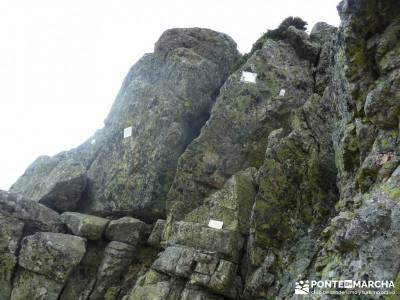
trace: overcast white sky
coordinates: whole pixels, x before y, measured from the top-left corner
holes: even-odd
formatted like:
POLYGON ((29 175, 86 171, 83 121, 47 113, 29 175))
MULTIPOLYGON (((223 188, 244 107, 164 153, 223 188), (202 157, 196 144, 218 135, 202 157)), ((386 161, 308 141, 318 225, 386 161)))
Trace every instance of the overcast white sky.
POLYGON ((128 69, 146 52, 152 52, 154 43, 165 29, 176 27, 204 27, 227 33, 237 42, 239 50, 244 53, 250 50, 251 46, 264 31, 277 27, 286 16, 300 16, 309 23, 309 28, 318 21, 324 21, 333 25, 339 24, 336 7, 339 0, 248 0, 244 1, 232 0, 145 0, 141 1, 127 0, 0 0, 0 9, 0 189, 7 189, 36 157, 43 154, 52 155, 79 145, 101 127, 128 69))

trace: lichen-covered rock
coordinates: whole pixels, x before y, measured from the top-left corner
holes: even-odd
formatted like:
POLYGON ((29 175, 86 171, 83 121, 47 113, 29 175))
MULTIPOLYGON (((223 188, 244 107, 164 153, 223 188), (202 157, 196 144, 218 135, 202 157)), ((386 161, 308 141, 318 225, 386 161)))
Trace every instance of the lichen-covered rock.
POLYGON ((103 259, 105 247, 106 246, 105 242, 101 241, 92 242, 88 241, 86 245, 86 251, 85 255, 80 263, 74 270, 69 277, 63 289, 62 293, 59 298, 61 300, 88 299, 91 293, 96 282, 96 279, 99 267, 103 259))
POLYGON ((95 216, 80 213, 70 212, 66 212, 61 215, 63 221, 67 226, 71 232, 75 235, 87 238, 90 240, 96 240, 101 239, 104 231, 105 231, 106 227, 110 221, 107 219, 95 216))
POLYGON ((217 265, 211 264, 213 268, 212 272, 208 274, 201 274, 204 276, 200 276, 201 269, 197 267, 197 273, 191 279, 191 284, 202 286, 210 290, 214 293, 219 294, 225 296, 229 298, 235 299, 237 295, 236 280, 237 265, 231 262, 221 259, 217 265))
POLYGON ((19 244, 19 242, 22 236, 23 231, 24 223, 15 218, 3 215, 0 212, 0 253, 5 253, 7 252, 12 254, 16 254, 19 244))
POLYGON ((238 261, 240 252, 244 242, 242 235, 238 232, 222 229, 214 229, 198 223, 185 222, 182 221, 174 223, 172 231, 171 239, 167 241, 167 244, 172 245, 181 245, 218 253, 234 261, 238 261))
POLYGON ((0 299, 9 299, 12 288, 12 278, 15 267, 17 263, 17 251, 19 244, 19 242, 22 236, 24 224, 17 219, 10 217, 5 216, 0 213, 0 299))
POLYGON ((265 259, 261 266, 249 275, 246 281, 246 285, 243 293, 245 297, 250 298, 268 298, 272 295, 268 295, 268 289, 274 282, 275 278, 271 271, 271 268, 274 264, 276 259, 274 255, 270 253, 270 254, 265 256, 265 259))
POLYGON ((211 113, 210 119, 202 129, 200 136, 190 144, 180 158, 173 184, 167 198, 170 211, 166 229, 166 239, 170 233, 174 220, 182 220, 186 214, 203 204, 203 200, 222 187, 229 178, 236 173, 249 167, 258 167, 262 164, 266 147, 266 140, 270 131, 285 126, 291 111, 297 107, 301 106, 313 92, 313 80, 311 63, 302 57, 287 40, 278 40, 266 39, 260 49, 254 52, 250 58, 236 71, 229 77, 222 88, 211 113), (248 82, 242 79, 242 72, 253 72, 256 76, 256 82, 248 82))
MULTIPOLYGON (((66 153, 34 163, 14 188, 38 193, 49 187, 55 196, 46 205, 76 205, 77 213, 64 213, 63 218, 73 233, 91 238, 85 258, 84 239, 55 233, 38 233, 23 239, 16 272, 18 241, 24 234, 43 230, 58 231, 59 214, 36 202, 37 194, 31 194, 33 201, 0 191, 0 272, 2 276, 0 297, 8 297, 13 279, 12 299, 90 299, 123 300, 298 299, 293 290, 299 280, 395 280, 400 286, 400 165, 399 119, 400 115, 400 7, 396 1, 343 0, 338 7, 342 22, 339 29, 324 23, 317 23, 308 36, 303 19, 288 17, 277 29, 268 31, 254 45, 250 53, 239 58, 235 43, 225 35, 205 29, 174 29, 166 31, 155 45, 154 53, 145 55, 129 72, 103 129, 95 133, 93 139, 66 153), (62 181, 58 171, 70 169, 69 163, 82 165, 81 171, 88 179, 84 192, 73 186, 62 192, 72 181, 62 181), (61 184, 48 186, 43 182, 52 173, 61 184), (151 233, 148 225, 132 216, 154 225, 151 233)), ((381 295, 367 295, 374 300, 381 295)))
POLYGON ((287 135, 283 129, 273 131, 270 135, 264 164, 259 171, 259 190, 254 207, 254 211, 252 220, 256 242, 266 248, 271 247, 281 248, 282 244, 294 244, 297 237, 310 233, 313 229, 320 230, 320 225, 327 221, 338 198, 335 182, 336 178, 336 171, 333 153, 333 146, 330 140, 328 123, 326 120, 323 129, 317 124, 321 119, 329 117, 328 110, 323 109, 324 99, 313 95, 293 119, 294 130, 287 135))
POLYGON ((125 217, 117 220, 110 221, 105 232, 105 236, 112 241, 117 241, 136 246, 142 239, 144 235, 146 227, 145 223, 137 219, 129 217, 125 217))
POLYGON ((184 300, 211 300, 222 300, 225 298, 224 297, 213 294, 212 294, 206 290, 196 287, 191 287, 189 286, 184 289, 181 294, 179 299, 184 300))
POLYGON ((223 228, 232 231, 237 231, 243 234, 248 234, 249 231, 251 212, 254 202, 254 198, 256 194, 256 187, 254 181, 256 170, 254 167, 247 170, 239 172, 234 175, 225 183, 224 187, 216 192, 206 199, 204 200, 204 204, 189 213, 185 216, 184 221, 189 222, 201 223, 207 225, 210 220, 217 220, 223 222, 223 228))
POLYGON ((162 238, 162 233, 164 229, 165 221, 165 220, 160 219, 158 220, 157 220, 153 227, 153 228, 147 241, 147 244, 151 246, 151 247, 158 248, 160 247, 160 243, 162 238))
POLYGON ((28 234, 38 231, 65 232, 65 226, 61 220, 60 215, 56 212, 45 206, 34 201, 24 198, 17 194, 5 192, 0 190, 0 213, 6 216, 12 217, 22 221, 25 225, 24 231, 28 234))
POLYGON ((37 273, 26 270, 20 270, 17 275, 15 281, 10 300, 25 300, 29 299, 34 300, 57 300, 61 291, 63 287, 63 284, 48 277, 37 273))
POLYGON ((72 271, 81 261, 85 253, 85 239, 70 235, 58 233, 41 232, 24 238, 21 243, 21 250, 19 255, 18 264, 25 269, 48 277, 57 282, 64 283, 72 271))
POLYGON ((62 153, 54 157, 42 156, 37 159, 26 171, 10 189, 10 191, 20 194, 31 200, 41 203, 59 212, 71 210, 75 210, 78 202, 86 186, 86 168, 80 162, 68 157, 68 153, 62 153))
POLYGON ((286 32, 287 38, 289 42, 294 48, 296 52, 300 57, 308 60, 313 63, 316 63, 320 49, 319 43, 313 43, 310 39, 307 33, 293 26, 289 26, 286 32))
POLYGON ((180 277, 189 278, 194 269, 194 265, 196 252, 194 248, 180 247, 167 247, 165 251, 161 253, 158 259, 153 263, 152 268, 157 271, 167 274, 174 275, 180 277))
POLYGON ((328 86, 332 80, 335 63, 335 59, 337 39, 337 28, 328 24, 323 22, 320 22, 315 24, 310 34, 310 40, 316 42, 320 44, 320 51, 318 57, 317 63, 315 69, 314 92, 322 96, 325 90, 328 86))
POLYGON ((228 74, 230 68, 238 57, 236 45, 229 36, 213 31, 197 28, 191 29, 173 29, 165 32, 156 44, 154 53, 146 55, 133 67, 127 76, 119 94, 105 123, 104 133, 109 136, 88 170, 89 184, 84 203, 84 211, 105 214, 128 212, 138 215, 143 219, 151 221, 165 215, 165 206, 163 201, 173 179, 178 158, 191 140, 197 136, 201 127, 207 119, 209 110, 215 99, 215 95, 228 74), (124 128, 131 128, 131 136, 123 138, 124 128))
POLYGON ((215 100, 215 96, 239 57, 235 42, 227 35, 206 29, 196 28, 182 28, 165 31, 155 46, 154 53, 144 55, 131 69, 124 82, 103 128, 93 135, 94 144, 88 141, 79 147, 51 158, 42 158, 28 169, 26 174, 14 185, 13 190, 25 192, 35 198, 41 198, 50 193, 44 202, 59 210, 74 210, 74 206, 80 198, 78 210, 90 214, 115 216, 124 213, 140 216, 143 220, 154 221, 160 217, 165 217, 165 198, 173 179, 178 158, 188 145, 199 133, 200 129, 208 119, 209 111, 215 100), (88 184, 82 196, 78 195, 87 178, 80 175, 87 173, 88 184), (75 168, 77 164, 82 164, 84 168, 75 168))
POLYGON ((138 280, 135 286, 129 296, 128 300, 172 300, 179 299, 180 294, 183 289, 183 285, 180 281, 175 281, 168 276, 150 269, 150 271, 148 272, 138 280))
POLYGON ((104 296, 108 288, 119 281, 128 268, 132 260, 134 253, 134 247, 130 245, 116 241, 111 241, 106 247, 104 251, 104 256, 99 268, 97 275, 95 284, 89 298, 91 300, 99 300, 104 299, 104 296))
POLYGON ((242 271, 246 274, 245 293, 250 299, 258 297, 264 298, 285 297, 290 297, 292 290, 286 291, 291 282, 297 280, 299 275, 304 271, 311 262, 318 249, 313 247, 317 242, 324 225, 335 212, 334 206, 339 197, 336 185, 336 170, 331 137, 333 130, 333 115, 328 97, 321 97, 316 94, 307 100, 303 107, 295 111, 288 125, 292 130, 282 128, 274 131, 269 135, 265 161, 258 174, 259 188, 252 214, 251 227, 251 236, 247 247, 249 265, 242 271), (273 263, 267 265, 261 260, 270 256, 277 257, 273 263))

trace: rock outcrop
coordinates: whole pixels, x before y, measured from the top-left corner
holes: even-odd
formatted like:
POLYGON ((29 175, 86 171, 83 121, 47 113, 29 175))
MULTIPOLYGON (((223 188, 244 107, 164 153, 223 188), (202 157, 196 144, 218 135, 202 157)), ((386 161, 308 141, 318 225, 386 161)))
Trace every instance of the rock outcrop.
MULTIPOLYGON (((295 292, 296 283, 323 280, 393 281, 395 287, 384 288, 386 299, 397 299, 400 294, 400 141, 399 132, 400 102, 400 7, 396 1, 344 0, 337 6, 342 22, 339 28, 318 22, 308 35, 303 19, 288 17, 277 29, 266 32, 254 45, 250 53, 240 56, 232 39, 224 34, 201 28, 167 30, 157 42, 153 53, 146 55, 130 69, 103 128, 81 146, 53 157, 41 157, 30 166, 9 192, 0 192, 0 299, 178 300, 209 299, 297 299, 295 292)), ((314 299, 337 299, 337 295, 313 294, 314 299)), ((382 299, 375 289, 369 289, 368 299, 382 299)))
POLYGON ((81 163, 68 157, 67 153, 62 153, 53 157, 41 156, 28 168, 23 176, 11 187, 11 191, 43 204, 57 211, 66 211, 75 209, 86 186, 86 170, 81 163))
POLYGON ((127 214, 136 215, 147 220, 155 220, 160 217, 165 217, 165 202, 159 199, 165 199, 175 173, 177 161, 188 145, 199 133, 201 128, 207 120, 219 89, 225 80, 239 55, 234 41, 228 35, 205 29, 194 28, 190 29, 172 29, 165 32, 156 43, 154 53, 144 55, 132 68, 126 77, 109 115, 105 121, 105 127, 97 132, 88 142, 76 149, 52 158, 43 157, 37 160, 13 186, 11 190, 36 200, 58 211, 79 211, 103 216, 127 214), (76 206, 80 199, 80 205, 76 206))

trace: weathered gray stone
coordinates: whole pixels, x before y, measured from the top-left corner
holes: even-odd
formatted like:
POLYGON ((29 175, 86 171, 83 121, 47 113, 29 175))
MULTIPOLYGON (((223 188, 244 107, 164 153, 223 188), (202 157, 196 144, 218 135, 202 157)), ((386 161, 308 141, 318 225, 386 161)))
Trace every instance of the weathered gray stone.
POLYGON ((91 293, 96 282, 96 278, 100 264, 102 261, 106 244, 102 241, 98 241, 94 242, 88 241, 86 245, 86 251, 85 255, 80 263, 74 270, 69 277, 64 287, 59 299, 62 300, 87 299, 91 293))
POLYGON ((139 216, 146 221, 153 221, 165 215, 165 198, 174 176, 177 160, 188 144, 197 136, 200 129, 207 119, 209 109, 215 100, 215 94, 228 75, 231 67, 238 57, 236 45, 231 38, 224 34, 205 29, 193 28, 189 29, 172 29, 165 32, 156 44, 154 53, 146 55, 136 63, 127 76, 107 119, 102 134, 107 135, 106 141, 95 157, 88 171, 89 183, 86 196, 83 202, 83 211, 88 213, 109 214, 124 212, 139 216), (132 126, 132 136, 123 139, 123 130, 132 126))
POLYGON ((20 194, 30 199, 41 203, 57 211, 61 212, 75 209, 78 202, 83 192, 86 185, 86 168, 79 162, 69 157, 67 153, 62 153, 53 157, 43 156, 39 157, 36 161, 31 164, 26 171, 11 188, 10 191, 20 194))
POLYGON ((207 262, 202 260, 201 267, 199 262, 193 274, 190 279, 191 284, 200 286, 205 287, 210 290, 217 294, 223 295, 229 298, 235 299, 238 291, 236 289, 236 279, 237 265, 228 261, 222 259, 218 260, 212 259, 207 262))
POLYGON ((289 41, 266 39, 259 50, 255 51, 245 63, 226 80, 213 107, 210 118, 202 130, 198 138, 191 143, 180 157, 175 177, 167 198, 167 206, 171 211, 168 216, 165 233, 167 238, 171 231, 173 222, 183 220, 185 215, 203 204, 204 200, 217 190, 222 188, 225 182, 234 174, 249 167, 258 167, 263 163, 266 146, 266 140, 270 131, 286 126, 291 111, 305 103, 307 99, 313 92, 313 79, 311 66, 309 61, 299 57, 289 41), (257 73, 256 83, 242 82, 242 71, 257 73), (281 90, 284 90, 284 95, 280 96, 281 90))
POLYGON ((97 274, 96 283, 89 298, 91 300, 103 299, 107 289, 119 281, 121 276, 125 273, 129 266, 132 260, 134 253, 134 247, 130 245, 115 241, 111 241, 106 247, 104 251, 104 255, 103 259, 101 263, 97 274))
POLYGON ((221 221, 223 222, 223 228, 232 231, 237 231, 243 234, 248 234, 249 232, 251 210, 254 203, 254 199, 256 192, 254 181, 254 176, 256 172, 256 168, 251 168, 247 170, 239 172, 232 176, 226 183, 223 188, 219 190, 206 199, 204 200, 204 204, 189 213, 185 217, 183 221, 199 223, 207 225, 211 219, 221 221))
POLYGON ((139 278, 135 286, 129 296, 128 300, 171 300, 180 299, 180 295, 183 288, 183 284, 179 281, 175 281, 168 276, 157 272, 153 270, 149 270, 145 275, 139 278))
POLYGON ((0 213, 6 216, 13 217, 25 223, 25 233, 33 233, 37 231, 42 231, 65 232, 65 226, 61 220, 60 215, 56 212, 39 203, 24 198, 16 194, 3 191, 0 190, 0 213))
POLYGON ((335 63, 335 58, 337 42, 337 35, 338 31, 336 27, 327 24, 323 22, 317 22, 311 31, 310 36, 311 41, 319 43, 321 46, 316 67, 315 73, 314 92, 322 96, 325 90, 328 86, 333 78, 333 74, 335 63))
POLYGON ((10 217, 3 216, 0 212, 0 299, 9 299, 12 288, 12 277, 17 260, 16 254, 22 234, 24 224, 17 219, 10 217))
POLYGON ((162 237, 162 233, 164 229, 165 221, 165 220, 160 219, 156 221, 156 222, 147 241, 147 244, 155 248, 159 248, 162 237))
POLYGON ((195 256, 196 252, 194 248, 180 247, 167 247, 165 251, 161 253, 158 259, 153 263, 152 268, 155 270, 168 274, 186 278, 189 278, 194 269, 195 256))
POLYGON ((182 245, 202 250, 215 252, 227 257, 234 261, 237 261, 239 257, 239 253, 243 245, 243 238, 241 234, 237 232, 223 229, 221 230, 207 227, 201 224, 180 221, 182 222, 176 222, 173 227, 171 238, 167 243, 170 245, 182 245))
POLYGON ((311 42, 307 33, 302 30, 300 30, 293 26, 289 26, 286 33, 288 40, 295 50, 297 54, 302 58, 306 59, 315 64, 317 60, 320 49, 319 44, 311 42))
POLYGON ((273 274, 269 273, 272 267, 276 260, 275 256, 271 253, 266 256, 265 260, 260 267, 255 270, 249 277, 246 281, 246 285, 244 291, 244 295, 249 298, 268 298, 269 296, 267 292, 268 288, 273 284, 275 278, 273 274))
POLYGON ((21 238, 24 225, 24 223, 12 217, 5 216, 0 213, 0 253, 7 253, 16 254, 17 249, 21 238))
POLYGON ((336 176, 335 160, 329 134, 331 132, 327 121, 324 125, 324 129, 317 126, 310 127, 322 118, 330 116, 321 104, 322 100, 317 95, 309 99, 293 121, 294 130, 287 134, 282 130, 272 132, 269 138, 264 164, 259 171, 259 189, 253 210, 252 223, 255 235, 255 242, 265 248, 276 247, 280 249, 286 245, 290 248, 296 241, 296 237, 308 234, 314 230, 318 231, 322 230, 320 224, 326 222, 332 213, 334 205, 338 198, 335 181, 336 176), (313 141, 318 136, 318 142, 313 141))
POLYGON ((137 245, 142 239, 144 235, 145 231, 146 224, 143 222, 137 219, 129 217, 125 217, 120 219, 111 221, 108 225, 106 230, 105 235, 108 239, 113 241, 117 241, 133 245, 137 245))
POLYGON ((181 295, 181 300, 222 300, 225 299, 221 296, 215 295, 205 290, 199 288, 193 287, 186 287, 183 291, 181 295))
POLYGON ((224 295, 230 298, 236 298, 237 293, 236 286, 236 277, 237 265, 225 260, 221 259, 215 271, 211 277, 208 287, 213 291, 218 294, 224 295))
MULTIPOLYGON (((223 299, 293 299, 295 282, 306 279, 396 280, 396 286, 400 286, 400 210, 400 148, 399 127, 400 7, 396 1, 343 0, 338 7, 342 22, 339 29, 318 22, 308 37, 303 19, 289 17, 275 30, 270 30, 257 41, 250 53, 239 58, 234 42, 225 35, 202 29, 173 29, 164 33, 156 45, 154 53, 145 55, 128 74, 104 127, 95 134, 96 144, 87 142, 75 149, 42 162, 43 170, 60 168, 71 160, 82 165, 89 178, 85 191, 80 197, 77 210, 115 219, 124 216, 134 216, 152 224, 158 217, 167 218, 167 223, 157 222, 146 244, 139 243, 141 229, 125 231, 126 219, 113 221, 106 236, 110 239, 136 244, 134 252, 131 245, 113 241, 103 253, 103 241, 90 242, 95 252, 70 275, 60 299, 138 299, 164 300, 223 299), (222 230, 206 227, 211 219, 223 221, 222 230), (129 128, 130 136, 123 138, 123 130, 129 128), (167 248, 155 258, 160 245, 167 248), (247 80, 244 72, 250 72, 253 79, 247 80)), ((3 295, 9 294, 11 278, 15 278, 13 295, 18 299, 39 297, 48 290, 57 298, 58 285, 66 279, 50 282, 56 278, 40 259, 50 256, 47 252, 30 259, 23 245, 19 262, 27 266, 12 272, 16 259, 12 249, 19 234, 7 223, 3 231, 4 243, 0 240, 0 257, 7 266, 3 273, 7 283, 3 295)), ((24 222, 28 231, 55 225, 40 214, 52 214, 6 193, 0 194, 0 213, 9 218, 17 218, 24 222)), ((42 182, 50 171, 39 178, 22 177, 19 182, 33 192, 31 183, 42 182)), ((70 202, 53 200, 48 203, 66 204, 70 202)), ((53 186, 60 198, 61 186, 53 186)), ((39 162, 33 175, 41 173, 39 162)), ((64 187, 71 183, 60 180, 64 187)), ((39 192, 46 185, 38 185, 39 192)))
POLYGON ((70 235, 58 233, 41 232, 24 238, 21 243, 21 250, 19 255, 18 264, 25 269, 48 277, 57 282, 64 283, 72 271, 81 261, 85 253, 85 239, 70 235))
POLYGON ((87 238, 91 240, 96 240, 101 239, 104 231, 107 225, 110 221, 108 219, 102 218, 95 216, 72 212, 66 212, 61 215, 63 221, 67 226, 71 232, 75 235, 87 238))
POLYGON ((10 300, 25 300, 29 299, 34 300, 57 300, 60 293, 63 287, 63 284, 48 277, 37 273, 25 270, 21 270, 18 274, 16 279, 14 285, 10 300))

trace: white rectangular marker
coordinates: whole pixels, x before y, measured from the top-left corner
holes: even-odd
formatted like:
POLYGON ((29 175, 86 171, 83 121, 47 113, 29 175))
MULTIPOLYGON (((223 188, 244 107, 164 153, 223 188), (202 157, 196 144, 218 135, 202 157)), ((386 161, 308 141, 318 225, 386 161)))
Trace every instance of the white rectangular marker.
POLYGON ((124 129, 124 138, 130 137, 132 134, 132 127, 128 127, 124 129))
POLYGON ((257 83, 256 82, 257 74, 255 73, 243 71, 242 73, 241 80, 243 82, 257 83))
POLYGON ((213 220, 211 219, 208 224, 209 227, 217 229, 222 229, 223 225, 223 222, 221 221, 213 220))
POLYGON ((279 95, 280 96, 285 96, 286 92, 285 89, 281 89, 279 95))

